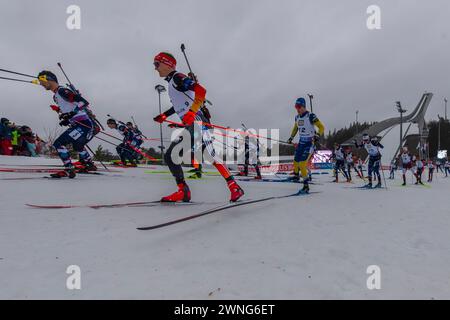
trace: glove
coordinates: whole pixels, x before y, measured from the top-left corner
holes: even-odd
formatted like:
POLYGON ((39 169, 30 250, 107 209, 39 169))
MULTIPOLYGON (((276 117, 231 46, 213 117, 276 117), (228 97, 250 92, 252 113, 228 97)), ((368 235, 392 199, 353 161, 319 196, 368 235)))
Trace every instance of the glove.
POLYGON ((193 124, 194 123, 196 114, 191 110, 189 110, 183 117, 182 122, 187 126, 189 126, 193 124))
POLYGON ((287 141, 288 144, 292 144, 293 138, 294 137, 290 137, 287 141))
POLYGON ((59 115, 59 119, 62 120, 67 120, 71 119, 75 114, 76 116, 76 112, 72 112, 74 111, 71 112, 62 114, 59 115))
POLYGON ((185 127, 177 124, 171 123, 167 125, 169 126, 167 127, 172 128, 181 128, 185 127))
POLYGON ((53 111, 58 112, 60 112, 61 111, 59 107, 56 105, 50 105, 50 107, 53 111))
POLYGON ((191 72, 189 72, 188 75, 188 77, 192 79, 194 82, 198 82, 197 78, 195 74, 191 72))
POLYGON ((167 116, 163 113, 153 118, 154 121, 160 123, 164 122, 167 118, 167 116))
POLYGON ((68 126, 70 123, 68 119, 65 119, 59 122, 60 127, 61 126, 68 126))

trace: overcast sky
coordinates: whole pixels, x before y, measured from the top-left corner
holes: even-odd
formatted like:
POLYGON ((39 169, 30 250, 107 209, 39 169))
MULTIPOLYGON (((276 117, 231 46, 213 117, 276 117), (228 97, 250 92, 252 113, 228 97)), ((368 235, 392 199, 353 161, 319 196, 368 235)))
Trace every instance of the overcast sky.
MULTIPOLYGON (((450 0, 400 0, 390 1, 372 0, 325 1, 319 0, 221 0, 132 0, 128 1, 0 0, 0 68, 35 74, 44 69, 54 70, 64 84, 63 77, 55 64, 61 61, 71 79, 90 102, 94 111, 104 124, 108 113, 127 122, 133 115, 147 137, 159 137, 159 126, 151 120, 158 112, 158 98, 154 86, 163 82, 152 67, 153 56, 162 50, 172 52, 178 60, 178 70, 188 72, 180 48, 180 43, 185 43, 192 67, 207 90, 207 98, 212 101, 213 123, 238 128, 243 121, 250 128, 280 128, 282 137, 287 138, 293 123, 295 98, 314 93, 314 110, 327 129, 340 128, 352 122, 358 109, 360 121, 378 121, 395 115, 394 102, 400 100, 407 109, 413 110, 425 90, 435 94, 426 117, 433 118, 444 112, 443 97, 450 97, 450 0), (66 26, 66 9, 71 3, 81 7, 81 30, 68 30, 66 26), (367 6, 373 4, 381 7, 381 30, 367 30, 367 6)), ((52 95, 37 86, 0 80, 0 115, 20 124, 28 124, 41 134, 44 128, 55 128, 56 116, 48 107, 52 102, 52 95)), ((163 99, 163 109, 170 108, 166 93, 163 99)))

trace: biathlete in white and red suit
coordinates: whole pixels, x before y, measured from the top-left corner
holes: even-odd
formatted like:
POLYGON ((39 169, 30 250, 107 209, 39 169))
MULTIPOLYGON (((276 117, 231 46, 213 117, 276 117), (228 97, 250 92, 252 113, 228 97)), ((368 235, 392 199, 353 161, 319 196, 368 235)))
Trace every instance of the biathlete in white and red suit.
POLYGON ((404 147, 403 150, 402 154, 400 155, 400 159, 402 168, 402 172, 403 184, 401 185, 405 186, 406 184, 406 173, 407 171, 412 169, 412 157, 410 153, 408 151, 407 147, 404 147))
MULTIPOLYGON (((173 106, 163 113, 154 118, 155 121, 161 123, 173 114, 177 114, 182 121, 185 130, 187 130, 191 136, 194 135, 194 131, 200 130, 202 142, 202 149, 207 151, 212 160, 213 164, 226 181, 231 194, 230 201, 235 202, 244 195, 244 192, 234 179, 227 168, 216 156, 211 136, 207 126, 200 124, 195 125, 194 121, 205 123, 208 121, 200 109, 205 100, 206 94, 205 88, 186 75, 176 71, 176 59, 170 53, 162 52, 154 57, 154 66, 160 77, 163 77, 168 83, 168 93, 173 106)), ((181 136, 172 142, 164 156, 164 159, 176 181, 179 190, 161 199, 162 202, 188 202, 191 198, 191 194, 188 186, 185 181, 180 159, 178 147, 174 152, 175 147, 183 141, 181 136)))

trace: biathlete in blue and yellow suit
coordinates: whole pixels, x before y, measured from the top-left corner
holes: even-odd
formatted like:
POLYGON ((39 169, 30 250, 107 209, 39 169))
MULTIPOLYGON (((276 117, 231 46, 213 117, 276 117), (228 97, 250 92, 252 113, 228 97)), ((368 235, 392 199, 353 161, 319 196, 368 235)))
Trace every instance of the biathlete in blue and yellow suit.
POLYGON ((304 98, 300 98, 296 100, 295 107, 298 113, 295 118, 295 123, 288 141, 291 144, 298 131, 299 135, 299 142, 295 150, 294 163, 294 180, 296 176, 298 181, 299 172, 301 172, 304 185, 300 193, 309 193, 308 162, 313 152, 315 139, 324 134, 324 126, 314 113, 311 113, 306 110, 306 102, 304 98), (315 131, 317 126, 318 132, 315 131))

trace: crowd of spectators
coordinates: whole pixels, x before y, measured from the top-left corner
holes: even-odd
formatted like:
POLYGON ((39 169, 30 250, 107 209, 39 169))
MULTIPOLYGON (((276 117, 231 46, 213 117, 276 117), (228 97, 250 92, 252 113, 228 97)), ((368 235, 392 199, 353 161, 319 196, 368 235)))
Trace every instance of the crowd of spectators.
POLYGON ((18 125, 10 121, 6 118, 0 118, 0 155, 9 155, 7 156, 15 155, 35 157, 39 156, 45 146, 45 142, 36 135, 29 126, 23 125, 18 125))

